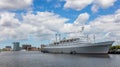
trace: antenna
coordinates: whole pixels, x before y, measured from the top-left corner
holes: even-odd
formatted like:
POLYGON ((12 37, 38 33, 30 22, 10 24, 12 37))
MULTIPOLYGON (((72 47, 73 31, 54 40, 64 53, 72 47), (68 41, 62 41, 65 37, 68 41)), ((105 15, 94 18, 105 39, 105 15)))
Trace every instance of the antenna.
POLYGON ((61 39, 61 34, 59 34, 59 42, 61 39))
POLYGON ((56 40, 57 43, 57 34, 55 34, 56 40))
POLYGON ((80 33, 81 31, 81 34, 84 30, 84 25, 83 27, 82 25, 80 33))
POLYGON ((93 36, 94 42, 95 44, 95 33, 93 36))
POLYGON ((87 34, 87 40, 89 43, 89 36, 87 34))
POLYGON ((82 26, 82 33, 84 30, 84 26, 82 26))

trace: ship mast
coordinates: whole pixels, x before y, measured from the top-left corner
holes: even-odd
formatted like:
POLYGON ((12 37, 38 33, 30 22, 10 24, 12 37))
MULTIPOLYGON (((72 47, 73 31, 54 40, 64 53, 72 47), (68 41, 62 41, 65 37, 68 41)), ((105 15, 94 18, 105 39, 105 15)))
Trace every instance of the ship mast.
POLYGON ((55 34, 56 40, 56 42, 61 40, 61 34, 55 34))
POLYGON ((61 34, 59 34, 59 42, 61 39, 61 34))
POLYGON ((84 26, 82 26, 81 34, 84 30, 84 26))
POLYGON ((56 40, 57 43, 57 34, 55 34, 56 40))
POLYGON ((95 33, 93 36, 94 42, 95 44, 95 33))
POLYGON ((89 36, 87 34, 87 42, 89 42, 89 36))

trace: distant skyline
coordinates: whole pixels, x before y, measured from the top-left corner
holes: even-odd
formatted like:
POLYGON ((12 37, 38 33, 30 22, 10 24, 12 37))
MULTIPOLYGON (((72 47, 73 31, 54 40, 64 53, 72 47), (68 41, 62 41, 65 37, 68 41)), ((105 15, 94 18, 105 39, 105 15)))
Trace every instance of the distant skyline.
MULTIPOLYGON (((22 43, 26 43, 31 44, 34 46, 35 46, 39 47, 41 43, 49 43, 49 39, 50 41, 54 41, 55 39, 55 34, 58 33, 76 32, 81 30, 81 26, 83 26, 85 27, 84 32, 84 34, 89 34, 91 37, 94 33, 98 41, 111 40, 120 41, 120 0, 0 0, 0 48, 4 48, 3 47, 8 45, 12 46, 12 42, 16 41, 20 41, 22 43)), ((73 34, 69 34, 68 36, 73 36, 73 34)))

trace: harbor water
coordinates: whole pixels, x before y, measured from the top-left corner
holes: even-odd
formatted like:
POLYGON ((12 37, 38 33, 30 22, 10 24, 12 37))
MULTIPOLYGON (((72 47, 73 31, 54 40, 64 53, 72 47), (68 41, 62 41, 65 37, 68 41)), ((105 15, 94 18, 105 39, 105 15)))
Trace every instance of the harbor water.
POLYGON ((70 54, 54 54, 46 53, 42 53, 38 51, 18 51, 14 52, 1 52, 0 55, 0 67, 120 67, 120 57, 119 53, 118 55, 116 54, 100 55, 86 55, 74 54, 76 55, 70 54))

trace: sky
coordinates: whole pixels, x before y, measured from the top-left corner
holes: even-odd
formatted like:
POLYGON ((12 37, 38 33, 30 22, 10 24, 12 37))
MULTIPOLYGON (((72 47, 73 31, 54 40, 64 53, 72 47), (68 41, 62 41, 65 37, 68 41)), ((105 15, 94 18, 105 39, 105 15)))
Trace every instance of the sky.
POLYGON ((62 35, 62 38, 66 36, 71 37, 72 37, 76 34, 69 34, 67 35, 63 33, 73 32, 76 32, 81 31, 81 27, 85 26, 84 27, 84 31, 83 32, 84 34, 88 34, 90 38, 94 35, 96 36, 96 40, 99 41, 113 40, 117 42, 115 43, 119 43, 120 41, 120 0, 11 0, 0 0, 0 48, 2 48, 9 45, 12 46, 12 42, 17 41, 21 43, 22 44, 31 44, 38 47, 43 43, 47 43, 55 41, 55 34, 58 33, 62 35))

